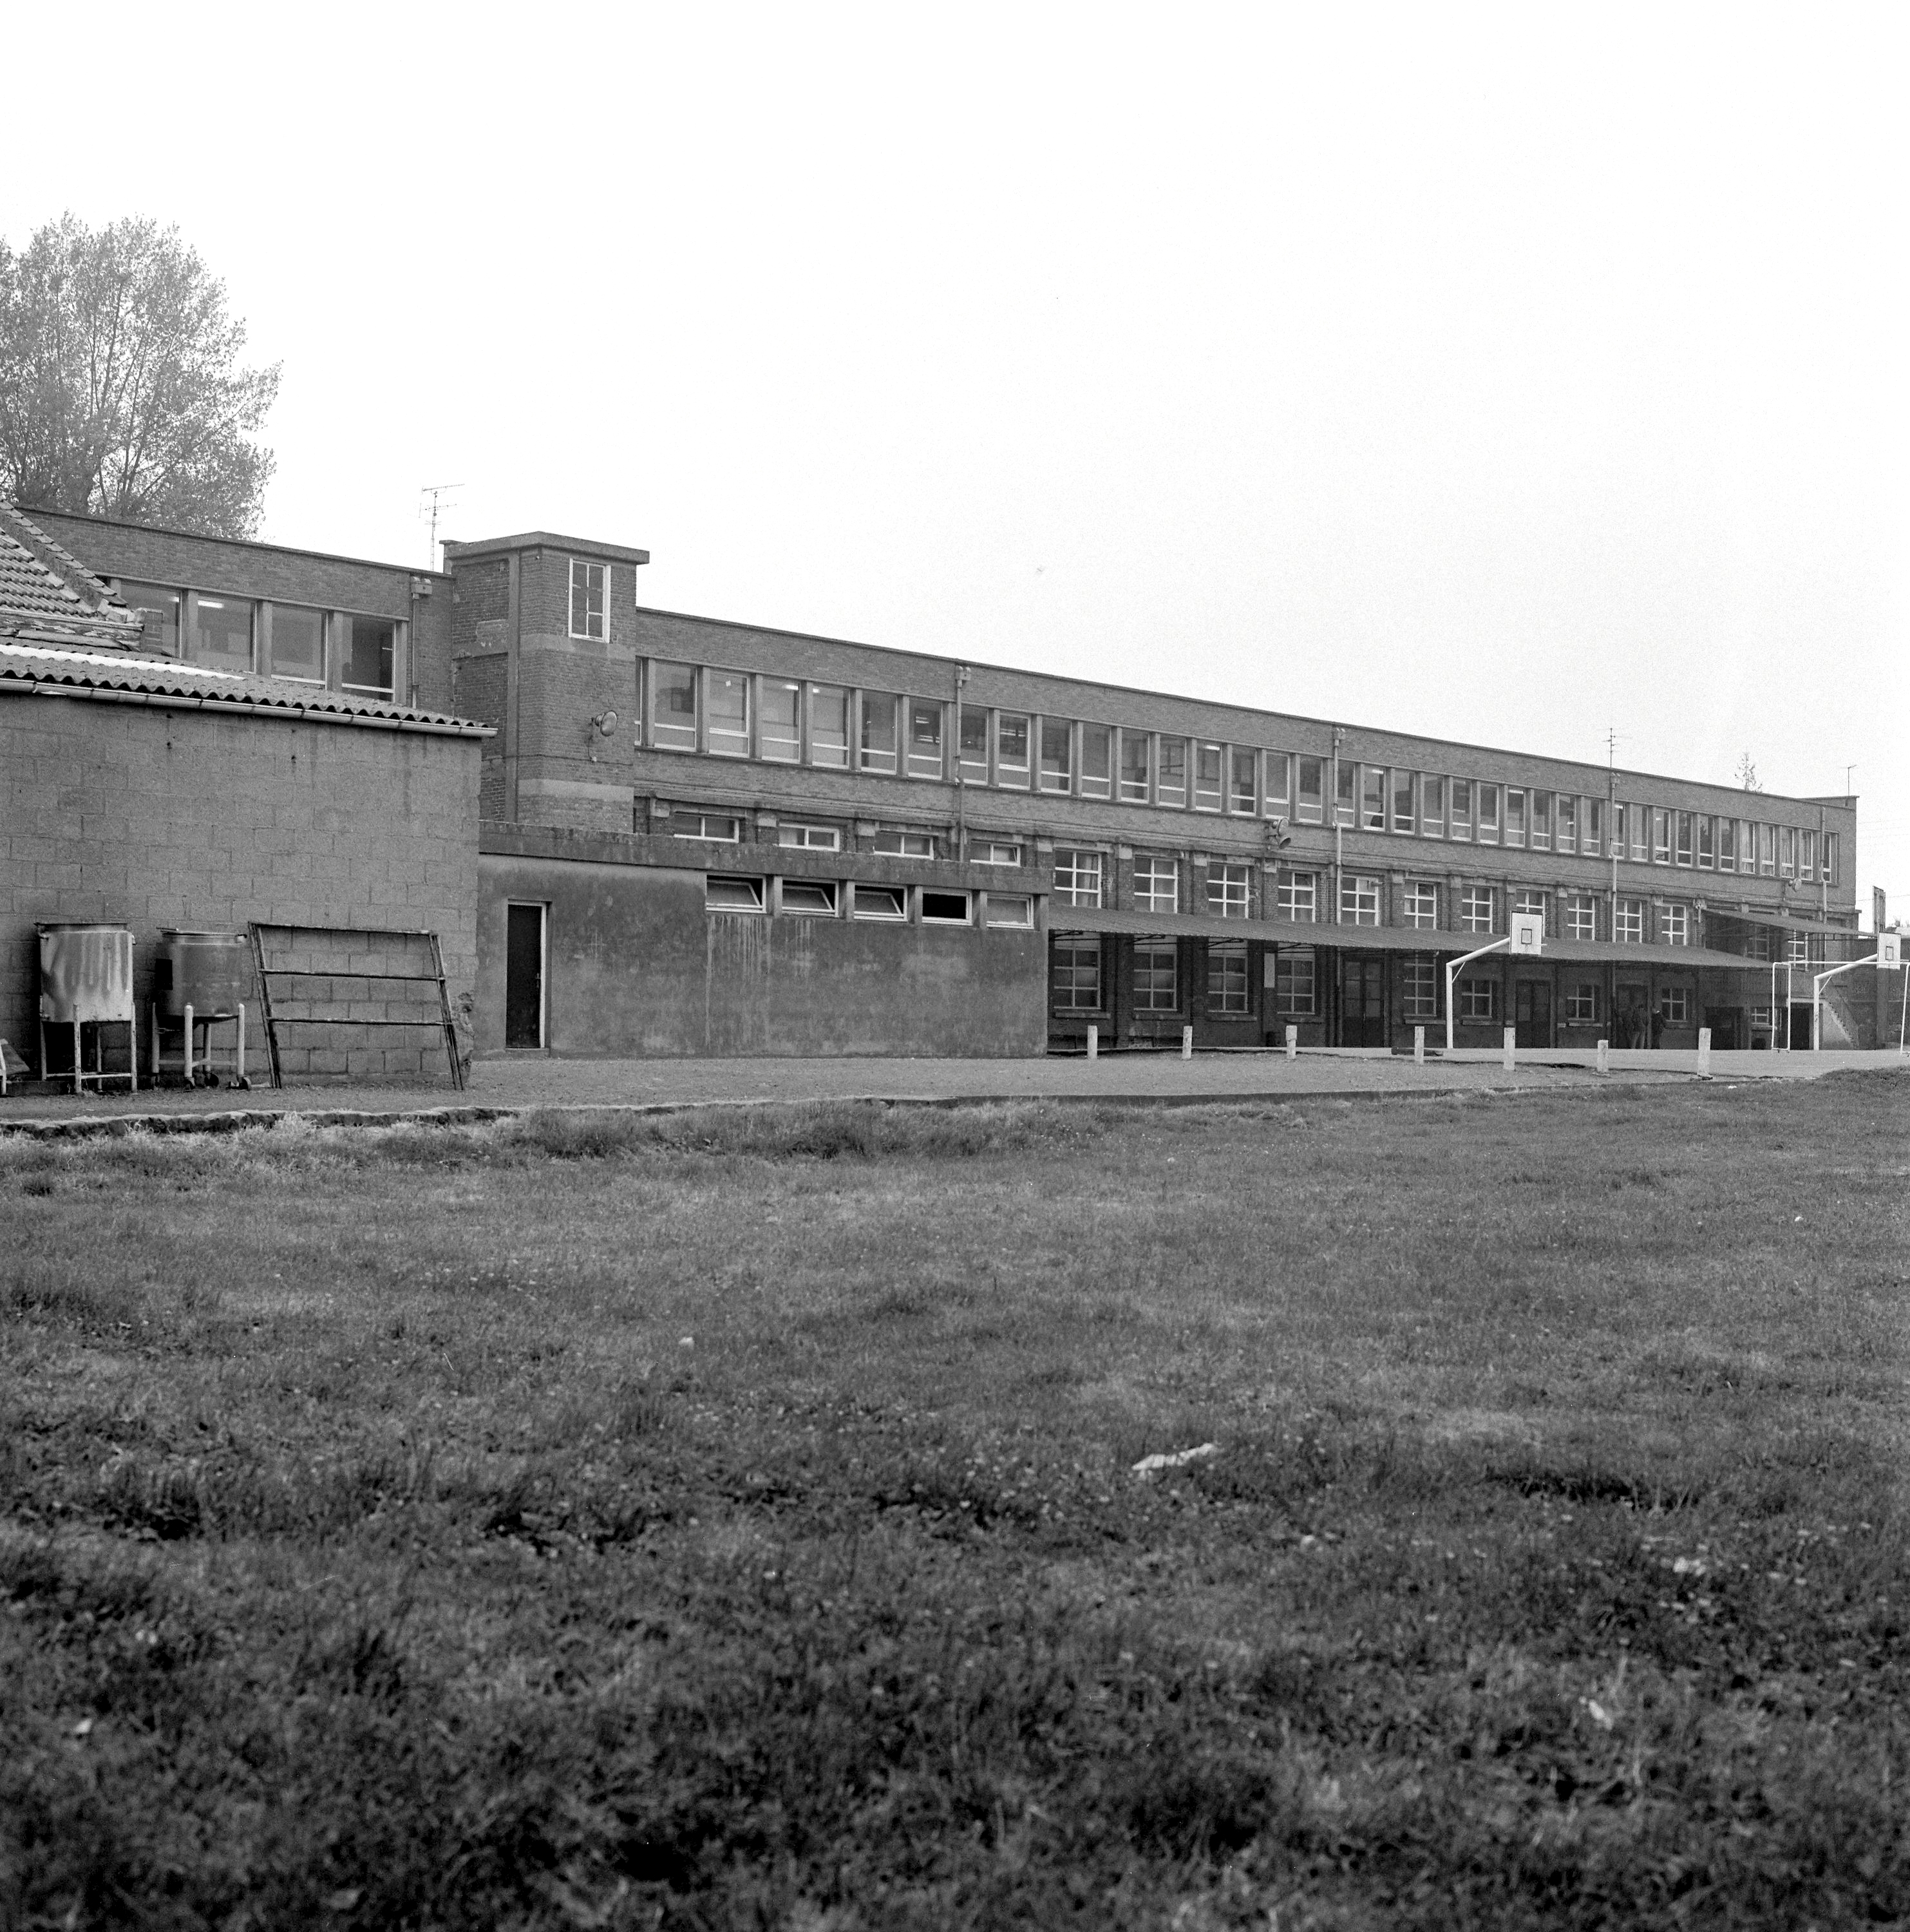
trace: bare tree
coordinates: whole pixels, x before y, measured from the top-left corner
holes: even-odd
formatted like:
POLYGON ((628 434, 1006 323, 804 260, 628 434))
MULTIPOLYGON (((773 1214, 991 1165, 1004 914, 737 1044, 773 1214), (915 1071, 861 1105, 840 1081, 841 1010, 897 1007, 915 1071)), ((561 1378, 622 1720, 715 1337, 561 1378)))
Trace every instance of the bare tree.
POLYGON ((71 213, 37 230, 22 252, 0 240, 0 489, 26 506, 91 513, 234 538, 254 535, 274 458, 254 440, 277 394, 280 369, 241 367, 245 326, 229 314, 225 290, 174 228, 135 217, 115 220, 96 232, 71 213))
POLYGON ((1744 789, 1748 792, 1761 792, 1763 788, 1755 766, 1747 749, 1741 755, 1733 775, 1744 789))

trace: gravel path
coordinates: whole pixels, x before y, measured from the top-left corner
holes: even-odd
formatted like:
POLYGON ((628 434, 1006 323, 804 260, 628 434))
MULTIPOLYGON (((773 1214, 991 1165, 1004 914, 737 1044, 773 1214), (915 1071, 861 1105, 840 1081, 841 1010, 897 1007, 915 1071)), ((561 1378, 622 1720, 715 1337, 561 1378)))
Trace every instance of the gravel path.
MULTIPOLYGON (((1054 1096, 1168 1102, 1232 1098, 1585 1088, 1601 1082, 1589 1054, 1531 1052, 1507 1072, 1498 1054, 1466 1052, 1420 1065, 1382 1052, 1314 1050, 1289 1061, 1281 1053, 1215 1052, 1183 1061, 1177 1055, 1123 1053, 1099 1059, 783 1058, 589 1060, 527 1057, 478 1061, 463 1096, 444 1086, 324 1085, 236 1092, 229 1089, 52 1096, 16 1089, 0 1102, 0 1130, 83 1119, 295 1112, 376 1116, 461 1106, 488 1111, 556 1106, 643 1106, 777 1102, 857 1098, 930 1101, 1054 1096)), ((1910 1067, 1897 1052, 1736 1053, 1712 1055, 1712 1077, 1723 1081, 1808 1078, 1855 1066, 1910 1067)), ((1692 1052, 1613 1052, 1606 1080, 1662 1084, 1694 1077, 1696 1056, 1692 1052)))

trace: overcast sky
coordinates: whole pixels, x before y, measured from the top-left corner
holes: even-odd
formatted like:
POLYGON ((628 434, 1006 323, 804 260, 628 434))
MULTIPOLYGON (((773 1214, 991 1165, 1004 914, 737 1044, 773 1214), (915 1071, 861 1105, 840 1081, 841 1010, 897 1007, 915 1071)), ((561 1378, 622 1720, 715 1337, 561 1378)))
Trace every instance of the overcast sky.
POLYGON ((282 543, 423 562, 421 485, 461 484, 441 533, 468 538, 538 526, 647 547, 650 604, 1591 760, 1616 730, 1621 765, 1729 783, 1746 751, 1771 790, 1860 794, 1858 883, 1910 912, 1906 435, 1906 35, 1900 8, 794 8, 112 9, 11 22, 8 118, 0 228, 15 243, 67 208, 97 224, 128 212, 174 221, 226 281, 258 358, 284 363, 265 536, 282 543))

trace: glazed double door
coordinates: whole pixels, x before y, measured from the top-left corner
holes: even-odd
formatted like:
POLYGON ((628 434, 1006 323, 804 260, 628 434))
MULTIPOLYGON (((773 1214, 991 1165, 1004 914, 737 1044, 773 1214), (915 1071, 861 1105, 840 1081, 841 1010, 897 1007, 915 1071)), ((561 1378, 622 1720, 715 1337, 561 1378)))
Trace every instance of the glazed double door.
POLYGON ((1387 1044, 1384 962, 1378 958, 1351 958, 1342 960, 1340 976, 1341 1046, 1381 1047, 1387 1044))
POLYGON ((1552 1034, 1551 987, 1549 981, 1520 979, 1515 984, 1515 1013, 1516 1045, 1519 1048, 1549 1048, 1553 1044, 1552 1034))

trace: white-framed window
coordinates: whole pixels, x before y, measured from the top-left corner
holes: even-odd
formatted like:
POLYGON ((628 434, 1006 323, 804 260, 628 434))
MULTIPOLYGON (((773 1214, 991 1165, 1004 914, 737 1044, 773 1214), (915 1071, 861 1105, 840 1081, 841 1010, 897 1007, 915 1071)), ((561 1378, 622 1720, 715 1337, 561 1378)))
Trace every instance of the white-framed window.
POLYGON ((1477 785, 1477 836, 1478 842, 1495 844, 1500 842, 1500 805, 1501 788, 1495 784, 1482 783, 1477 785))
POLYGON ((877 854, 913 858, 932 859, 936 856, 936 842, 933 834, 889 827, 877 830, 871 839, 871 850, 877 854))
POLYGON ((849 764, 849 693, 844 687, 812 683, 808 687, 809 731, 808 757, 813 767, 845 770, 849 764))
POLYGON ((1554 794, 1549 791, 1534 790, 1531 794, 1530 844, 1534 850, 1551 850, 1553 826, 1554 794))
POLYGON ((1280 918, 1297 922, 1313 923, 1318 920, 1318 874, 1315 872, 1282 867, 1276 872, 1276 902, 1280 918))
POLYGON ((1402 964, 1402 1017, 1406 1022, 1421 1023, 1438 1017, 1439 973, 1437 962, 1431 955, 1408 955, 1402 964))
POLYGON ((574 559, 570 563, 569 634, 571 638, 601 640, 607 637, 607 567, 574 559))
POLYGON ((970 863, 1015 867, 1023 865, 1024 846, 1018 842, 982 839, 972 842, 968 850, 970 863))
POLYGON ((1256 815, 1258 809, 1258 760, 1256 753, 1251 748, 1233 747, 1229 754, 1229 788, 1228 809, 1236 814, 1256 815))
POLYGON ((973 923, 973 896, 967 892, 924 887, 919 890, 919 915, 922 923, 965 926, 973 923))
POLYGON ((1276 1012, 1288 1018, 1313 1017, 1318 1011, 1315 951, 1311 948, 1279 948, 1275 959, 1274 979, 1276 1012))
POLYGON ((1137 1012, 1171 1012, 1177 1010, 1177 948, 1173 942, 1137 942, 1133 950, 1133 982, 1134 1007, 1137 1012))
POLYGON ((1660 989, 1659 1011, 1660 1017, 1667 1025, 1682 1027, 1690 1023, 1690 995, 1687 988, 1666 986, 1660 989))
POLYGON ((1564 937, 1573 940, 1593 941, 1597 938, 1597 899, 1591 894, 1576 893, 1567 896, 1564 909, 1564 937))
POLYGON ((1690 868, 1693 865, 1696 815, 1690 812, 1681 811, 1675 816, 1675 860, 1678 866, 1690 868))
POLYGON ((1300 823, 1323 824, 1326 761, 1320 757, 1297 754, 1297 790, 1295 797, 1295 818, 1300 823))
POLYGON ((1711 814, 1699 814, 1696 822, 1696 866, 1699 869, 1711 870, 1714 868, 1716 856, 1716 836, 1717 821, 1711 814))
POLYGON ((1522 788, 1507 788, 1505 795, 1504 843, 1508 848, 1522 848, 1527 844, 1527 824, 1528 794, 1522 788))
POLYGON ((1824 837, 1825 853, 1822 877, 1824 881, 1833 884, 1838 883, 1840 835, 1828 832, 1824 837))
POLYGON ((1387 829, 1387 772, 1386 768, 1363 764, 1360 767, 1360 801, 1359 823, 1364 830, 1384 831, 1387 829))
POLYGON ((1265 816, 1284 819, 1291 815, 1292 754, 1285 752, 1268 750, 1261 754, 1264 773, 1261 808, 1265 816))
POLYGON ((840 828, 809 824, 783 821, 778 827, 778 844, 781 847, 835 852, 841 849, 841 835, 840 828))
POLYGON ((943 745, 945 706, 940 701, 911 698, 905 701, 908 721, 907 772, 910 777, 940 779, 944 776, 943 745))
POLYGON ((1457 990, 1459 1003, 1458 1020, 1467 1024, 1489 1024, 1495 1019, 1498 1010, 1498 983, 1494 980, 1482 978, 1462 978, 1457 990))
POLYGON ((1001 785, 1026 788, 1030 777, 1030 720, 1026 714, 999 712, 996 718, 996 782, 1001 785))
POLYGON ((1124 728, 1120 731, 1120 796, 1121 802, 1146 804, 1151 798, 1152 740, 1150 734, 1124 728))
POLYGON ((746 758, 751 752, 750 678, 745 674, 711 669, 705 672, 706 748, 713 754, 746 758))
POLYGON ((1031 930, 1033 924, 1032 898, 1028 895, 1004 894, 991 891, 985 894, 985 923, 988 927, 1031 930))
POLYGON ((1451 782, 1451 836, 1455 840, 1470 841, 1473 836, 1472 819, 1474 788, 1471 781, 1455 778, 1451 782))
POLYGON ((761 914, 765 909, 764 882, 761 878, 710 874, 706 878, 706 910, 761 914))
POLYGON ((1177 737, 1162 737, 1158 741, 1159 768, 1156 788, 1156 802, 1162 807, 1181 808, 1186 804, 1188 740, 1177 737))
POLYGON ((960 776, 965 784, 985 784, 988 779, 990 765, 989 742, 990 714, 985 707, 964 705, 960 709, 958 750, 960 776))
POLYGON ((1405 886, 1402 902, 1402 923, 1409 927, 1423 929, 1437 928, 1438 914, 1438 888, 1435 882, 1421 880, 1408 880, 1405 886))
POLYGON ((1672 814, 1667 808, 1650 808, 1651 862, 1657 864, 1670 864, 1672 858, 1672 814))
POLYGON ((1444 837, 1445 830, 1446 799, 1446 780, 1441 775, 1422 774, 1420 780, 1421 801, 1420 830, 1423 836, 1444 837))
POLYGON ((1084 723, 1081 727, 1080 795, 1087 798, 1108 799, 1112 793, 1114 728, 1107 725, 1084 723))
POLYGON ((1210 942, 1207 949, 1207 1010, 1210 1013, 1244 1016, 1249 1012, 1248 960, 1246 944, 1210 942))
POLYGON ((1134 861, 1133 881, 1134 906, 1136 910, 1172 914, 1178 911, 1178 862, 1174 860, 1142 854, 1134 861))
POLYGON ((650 742, 655 748, 691 752, 698 749, 697 670, 691 664, 653 660, 650 666, 650 742))
POLYGON ((1621 897, 1616 901, 1615 938, 1619 943, 1642 944, 1645 938, 1645 901, 1637 897, 1621 897))
POLYGON ((759 752, 766 761, 798 762, 801 754, 800 728, 802 686, 796 682, 759 676, 757 694, 759 752))
POLYGON ((897 718, 901 701, 895 694, 868 691, 862 693, 859 739, 859 767, 866 772, 892 775, 897 772, 897 718))
POLYGON ((1650 856, 1650 815, 1647 808, 1641 806, 1633 807, 1629 814, 1631 835, 1630 858, 1633 862, 1647 862, 1650 856))
POLYGON ((1734 873, 1738 868, 1738 821, 1727 817, 1718 820, 1718 870, 1734 873))
POLYGON ((1523 887, 1516 891, 1513 896, 1512 910, 1514 913, 1546 918, 1547 915, 1547 896, 1543 890, 1523 887))
POLYGON ((1051 1004, 1057 1012, 1099 1012, 1102 1008, 1102 947, 1099 940, 1081 938, 1054 940, 1051 950, 1051 1004))
POLYGON ((1073 789, 1073 728, 1071 720, 1044 717, 1040 722, 1038 788, 1045 794, 1067 794, 1073 789))
POLYGON ((1567 1024, 1580 1025, 1597 1024, 1600 1018, 1600 986, 1595 982, 1579 982, 1570 984, 1564 989, 1563 1018, 1567 1024))
POLYGON ((1194 806, 1197 811, 1219 812, 1224 803, 1225 747, 1218 742, 1201 741, 1195 743, 1194 806))
POLYGON ((1381 881, 1377 876, 1343 872, 1341 878, 1339 901, 1341 924, 1376 926, 1381 923, 1381 881))
POLYGON ((855 919, 896 922, 905 921, 908 916, 906 887, 870 885, 857 883, 852 890, 852 913, 855 919))
POLYGON ((1495 929, 1496 890, 1490 886, 1475 884, 1462 887, 1459 908, 1459 929, 1465 932, 1489 934, 1495 929))
POLYGON ((792 916, 835 916, 838 910, 838 887, 835 882, 785 878, 781 880, 778 896, 778 908, 782 914, 792 916))
POLYGON ((1099 851, 1072 848, 1057 849, 1055 857, 1054 897, 1057 904, 1099 909, 1102 902, 1103 854, 1099 851))
POLYGON ((1579 800, 1575 795, 1560 794, 1557 800, 1557 850, 1562 854, 1572 854, 1576 852, 1579 817, 1579 800))
POLYGON ((1806 830, 1801 833, 1799 865, 1801 878, 1807 881, 1816 879, 1817 871, 1818 835, 1815 830, 1806 830))
POLYGON ((1660 944, 1684 947, 1691 943, 1691 908, 1681 902, 1666 903, 1660 908, 1659 928, 1660 944))
POLYGON ((321 686, 327 682, 326 614, 323 610, 283 604, 268 604, 262 608, 269 673, 274 677, 321 686))
POLYGON ((676 838, 728 843, 739 843, 742 834, 742 820, 733 815, 705 813, 678 809, 671 814, 670 826, 672 835, 676 838))
POLYGON ((1606 802, 1598 800, 1586 800, 1585 806, 1582 851, 1585 856, 1597 856, 1603 851, 1606 834, 1606 802))
POLYGON ((176 658, 179 656, 184 595, 180 590, 121 580, 118 583, 118 599, 129 609, 142 615, 143 627, 140 650, 143 654, 176 658))
POLYGON ((1246 919, 1249 915, 1250 866, 1245 863, 1214 863, 1209 866, 1207 875, 1207 909, 1209 915, 1225 919, 1246 919))
POLYGON ((1411 834, 1416 830, 1417 816, 1415 808, 1415 775, 1411 771, 1396 770, 1392 772, 1392 829, 1395 832, 1411 834))
POLYGON ((1780 829, 1778 873, 1781 878, 1791 878, 1795 876, 1797 862, 1797 833, 1795 827, 1785 826, 1780 829))
POLYGON ((1776 873, 1776 828, 1769 824, 1759 824, 1756 827, 1758 874, 1763 877, 1774 877, 1776 873))

